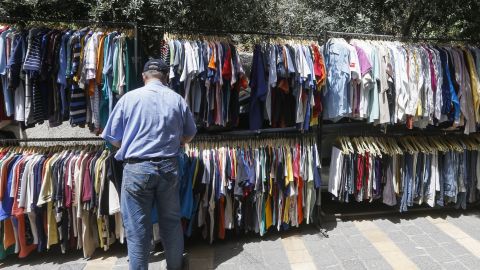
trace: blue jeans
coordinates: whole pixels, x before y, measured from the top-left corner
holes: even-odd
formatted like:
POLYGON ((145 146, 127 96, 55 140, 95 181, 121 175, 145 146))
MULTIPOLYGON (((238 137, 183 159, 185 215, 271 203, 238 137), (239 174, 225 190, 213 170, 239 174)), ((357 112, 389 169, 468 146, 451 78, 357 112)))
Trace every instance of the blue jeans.
POLYGON ((150 251, 152 236, 152 225, 151 214, 153 205, 155 202, 158 213, 161 240, 165 251, 165 255, 168 269, 181 269, 184 246, 183 233, 181 223, 178 170, 178 161, 176 157, 162 160, 158 162, 144 162, 124 165, 121 199, 121 209, 124 226, 126 231, 129 263, 129 269, 148 269, 148 260, 150 251))

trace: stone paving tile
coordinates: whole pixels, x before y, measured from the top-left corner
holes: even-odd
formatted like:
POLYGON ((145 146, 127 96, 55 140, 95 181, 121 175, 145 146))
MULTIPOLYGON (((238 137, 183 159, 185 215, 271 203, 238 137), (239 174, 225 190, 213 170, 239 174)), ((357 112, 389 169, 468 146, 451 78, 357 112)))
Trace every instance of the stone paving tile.
POLYGON ((329 251, 319 256, 312 256, 313 261, 317 268, 321 269, 332 266, 339 265, 340 262, 336 256, 333 252, 334 251, 329 251))
POLYGON ((342 266, 343 264, 344 269, 349 270, 356 270, 367 269, 364 264, 363 264, 361 260, 357 259, 352 259, 354 260, 346 260, 342 261, 342 266))
POLYGON ((406 256, 411 258, 411 257, 415 256, 424 255, 426 254, 426 252, 424 248, 418 247, 411 241, 403 243, 397 243, 397 245, 400 249, 406 256))
POLYGON ((441 269, 441 265, 430 257, 426 255, 424 256, 417 256, 410 259, 417 265, 417 267, 421 270, 434 270, 441 269))
POLYGON ((86 267, 86 263, 73 263, 71 264, 65 264, 58 267, 58 270, 80 270, 86 267))
MULTIPOLYGON (((223 263, 221 264, 216 266, 215 269, 218 270, 236 270, 240 269, 240 266, 236 264, 227 263, 223 263)), ((189 268, 188 270, 190 270, 189 268)))
POLYGON ((455 261, 451 262, 444 263, 441 265, 445 268, 444 269, 463 270, 468 270, 468 268, 466 267, 461 263, 457 261, 455 261))
POLYGON ((453 243, 446 243, 442 245, 440 245, 451 254, 456 257, 458 256, 467 255, 471 253, 464 247, 456 242, 451 242, 453 243))
POLYGON ((261 250, 263 259, 266 264, 272 264, 276 263, 281 264, 287 264, 289 263, 288 258, 284 250, 278 249, 280 250, 261 250))
POLYGON ((414 235, 409 238, 417 245, 417 246, 425 248, 433 247, 437 247, 438 245, 433 238, 428 235, 414 235))
POLYGON ((270 250, 277 249, 281 249, 283 248, 280 237, 279 239, 271 240, 265 240, 260 242, 260 245, 261 249, 266 249, 270 250))
POLYGON ((372 246, 370 247, 365 247, 359 248, 354 250, 358 258, 362 259, 363 260, 372 260, 374 259, 379 260, 383 260, 382 255, 372 246))
POLYGON ((479 269, 480 265, 480 259, 472 255, 463 255, 465 256, 461 256, 457 257, 457 260, 467 267, 469 269, 479 269))
POLYGON ((364 236, 360 235, 355 235, 348 238, 348 242, 352 248, 357 249, 359 249, 367 247, 371 247, 372 245, 364 236))
POLYGON ((114 265, 112 268, 112 270, 127 270, 129 269, 128 265, 114 265))
POLYGON ((433 238, 434 241, 439 245, 445 245, 453 243, 456 243, 456 241, 448 235, 443 232, 444 231, 439 230, 431 233, 428 233, 429 236, 433 238))
POLYGON ((407 234, 408 236, 419 235, 424 234, 424 233, 418 226, 410 224, 403 226, 401 226, 401 230, 407 234))
MULTIPOLYGON (((325 268, 324 269, 333 270, 343 270, 344 268, 340 265, 333 265, 325 268)), ((323 269, 323 268, 321 268, 319 269, 323 269)))
POLYGON ((450 262, 455 260, 455 259, 445 248, 441 247, 428 247, 427 246, 426 251, 432 258, 441 263, 450 262))
POLYGON ((368 259, 363 261, 367 269, 372 270, 386 270, 393 269, 385 260, 373 259, 368 259))
POLYGON ((350 238, 350 237, 354 237, 360 235, 360 232, 354 227, 345 227, 347 228, 342 228, 341 231, 345 237, 350 238))
POLYGON ((381 229, 385 232, 388 233, 398 231, 400 230, 400 225, 398 224, 393 223, 391 220, 385 219, 376 219, 372 221, 381 229))
POLYGON ((410 240, 408 236, 402 231, 391 231, 393 232, 388 232, 387 234, 390 239, 396 243, 402 243, 409 242, 410 240))
POLYGON ((351 248, 347 246, 336 246, 331 248, 333 252, 339 260, 343 261, 344 260, 356 259, 357 257, 357 255, 355 251, 351 248))
POLYGON ((475 239, 480 241, 480 231, 479 227, 480 221, 480 217, 474 217, 466 215, 464 215, 460 217, 462 218, 452 219, 448 219, 449 223, 450 222, 461 229, 471 237, 475 239), (466 221, 469 220, 471 221, 466 221))
POLYGON ((239 265, 239 269, 244 270, 262 270, 267 268, 267 265, 263 263, 251 263, 253 264, 244 265, 246 264, 241 264, 239 265))
POLYGON ((316 233, 318 234, 305 234, 300 236, 303 238, 304 242, 315 241, 321 241, 323 237, 322 237, 320 233, 316 233))

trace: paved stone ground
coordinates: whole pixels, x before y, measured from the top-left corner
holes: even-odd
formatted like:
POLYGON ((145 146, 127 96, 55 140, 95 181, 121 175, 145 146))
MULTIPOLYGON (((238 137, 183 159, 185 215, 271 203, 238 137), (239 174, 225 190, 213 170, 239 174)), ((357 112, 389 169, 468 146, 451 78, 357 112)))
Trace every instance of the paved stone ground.
MULTIPOLYGON (((269 233, 266 237, 252 236, 239 237, 210 245, 202 241, 189 241, 186 246, 190 269, 361 269, 480 269, 480 210, 459 213, 455 212, 423 214, 400 214, 384 217, 373 217, 355 220, 331 221, 324 224, 329 236, 325 238, 312 226, 303 226, 299 229, 281 233, 269 233)), ((1 269, 46 269, 50 270, 61 269, 128 269, 128 265, 125 246, 117 245, 107 252, 97 250, 95 257, 89 260, 83 260, 81 251, 63 255, 55 249, 43 254, 36 254, 26 259, 20 260, 10 257, 0 264, 1 269)), ((150 269, 165 269, 163 252, 156 252, 151 255, 150 269)))

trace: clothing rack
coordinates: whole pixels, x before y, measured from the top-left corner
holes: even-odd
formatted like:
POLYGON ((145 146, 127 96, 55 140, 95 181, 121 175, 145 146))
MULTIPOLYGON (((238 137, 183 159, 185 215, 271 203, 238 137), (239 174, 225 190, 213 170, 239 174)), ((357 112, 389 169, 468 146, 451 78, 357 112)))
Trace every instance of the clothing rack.
MULTIPOLYGON (((381 135, 385 136, 404 135, 413 135, 418 134, 433 135, 464 134, 459 130, 444 130, 436 128, 416 129, 410 130, 405 127, 393 126, 374 126, 370 123, 362 122, 338 123, 323 125, 323 111, 322 109, 318 127, 318 141, 321 142, 324 135, 349 136, 356 136, 381 135)), ((335 37, 366 38, 382 40, 395 40, 407 42, 433 41, 434 42, 468 42, 479 43, 480 40, 455 38, 425 37, 404 37, 392 35, 346 32, 324 31, 324 44, 328 43, 328 38, 335 37)), ((358 218, 377 215, 382 215, 398 213, 398 208, 383 210, 373 210, 350 213, 334 213, 334 218, 358 218)), ((431 208, 419 206, 408 210, 412 212, 425 212, 433 210, 451 210, 452 208, 447 209, 431 208)), ((320 149, 318 154, 321 156, 320 149)), ((323 210, 322 215, 325 217, 323 210)), ((318 144, 320 148, 321 143, 318 144)))
POLYGON ((54 23, 68 23, 82 25, 98 25, 118 27, 123 27, 132 28, 134 32, 134 60, 135 74, 142 70, 140 68, 138 44, 138 26, 136 22, 108 21, 81 20, 65 20, 33 18, 16 17, 12 17, 6 16, 8 17, 0 17, 0 22, 13 23, 25 22, 26 21, 31 22, 54 23))
MULTIPOLYGON (((433 37, 405 37, 383 34, 376 34, 352 32, 324 31, 324 44, 327 44, 329 38, 334 37, 366 38, 382 40, 417 41, 454 42, 479 42, 478 40, 470 39, 449 38, 433 37)), ((353 123, 330 124, 324 125, 328 128, 324 132, 329 133, 336 133, 339 135, 345 135, 363 134, 360 132, 369 133, 380 132, 379 128, 375 127, 372 127, 372 124, 364 122, 353 123), (355 124, 355 126, 351 125, 355 124)), ((419 131, 404 129, 409 135, 420 132, 425 133, 430 133, 437 132, 437 134, 443 134, 459 132, 459 130, 430 130, 426 129, 419 131)), ((318 141, 321 141, 324 133, 323 116, 323 110, 322 110, 317 131, 319 135, 318 141)), ((393 130, 398 132, 401 130, 397 127, 393 127, 387 126, 383 132, 387 134, 387 130, 393 130)))

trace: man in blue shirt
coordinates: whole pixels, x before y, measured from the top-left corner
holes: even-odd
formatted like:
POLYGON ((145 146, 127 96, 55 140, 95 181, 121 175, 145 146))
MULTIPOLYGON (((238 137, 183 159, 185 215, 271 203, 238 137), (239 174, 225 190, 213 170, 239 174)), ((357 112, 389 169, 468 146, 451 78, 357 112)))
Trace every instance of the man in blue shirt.
POLYGON ((152 224, 151 213, 154 202, 158 211, 160 234, 165 250, 167 265, 168 269, 178 269, 182 268, 183 246, 183 234, 182 230, 179 194, 178 163, 178 157, 181 145, 192 140, 196 132, 196 126, 192 115, 184 99, 166 86, 169 67, 161 60, 154 59, 147 62, 144 67, 143 73, 144 87, 128 92, 119 100, 111 114, 104 130, 102 137, 110 142, 119 149, 114 158, 124 162, 124 166, 121 197, 121 211, 126 232, 130 269, 148 269, 148 260, 152 235, 152 224))

